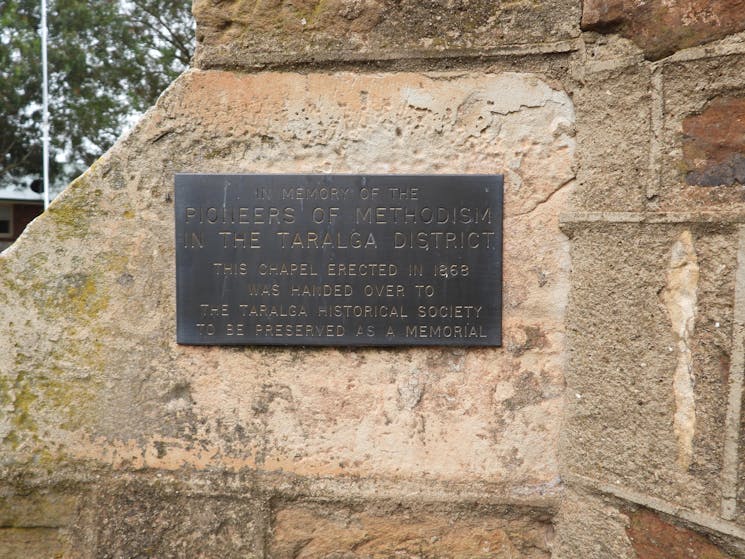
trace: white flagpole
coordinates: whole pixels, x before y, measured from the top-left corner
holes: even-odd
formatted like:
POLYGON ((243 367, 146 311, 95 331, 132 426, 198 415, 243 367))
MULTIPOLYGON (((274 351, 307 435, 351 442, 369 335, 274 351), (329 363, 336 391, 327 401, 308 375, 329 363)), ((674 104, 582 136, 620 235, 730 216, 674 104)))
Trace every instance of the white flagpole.
POLYGON ((42 117, 43 149, 43 163, 44 209, 46 210, 49 205, 49 123, 48 100, 48 81, 47 58, 47 0, 41 0, 41 34, 42 56, 43 92, 43 113, 42 117))

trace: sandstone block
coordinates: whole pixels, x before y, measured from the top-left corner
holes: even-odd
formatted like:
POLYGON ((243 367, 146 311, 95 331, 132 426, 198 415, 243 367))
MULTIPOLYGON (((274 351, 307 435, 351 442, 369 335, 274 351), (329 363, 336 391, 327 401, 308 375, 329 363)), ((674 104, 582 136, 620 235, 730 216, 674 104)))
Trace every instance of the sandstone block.
POLYGON ((549 558, 553 531, 549 523, 539 518, 500 518, 485 511, 455 512, 384 510, 359 512, 349 509, 329 506, 295 505, 278 511, 272 527, 268 554, 271 559, 344 557, 350 559, 381 559, 393 557, 408 559, 423 557, 466 557, 475 559, 528 558, 549 558))
POLYGON ((64 528, 73 522, 78 504, 79 497, 75 495, 41 491, 35 491, 27 495, 12 492, 0 497, 0 526, 7 527, 32 528, 38 527, 51 528, 64 528))
POLYGON ((73 185, 0 261, 0 296, 9 320, 0 325, 0 375, 4 410, 0 423, 5 462, 54 464, 87 460, 117 468, 261 469, 303 475, 360 476, 393 479, 477 480, 539 499, 557 490, 556 447, 563 399, 564 316, 568 287, 568 241, 558 228, 558 216, 573 187, 573 107, 565 92, 532 74, 438 73, 262 73, 245 75, 216 71, 191 71, 176 82, 131 134, 73 185), (506 173, 504 349, 465 349, 227 348, 178 346, 175 342, 172 190, 175 172, 506 173))
POLYGON ((556 526, 556 536, 552 555, 552 559, 569 559, 582 558, 603 559, 607 558, 622 559, 638 559, 626 532, 629 518, 607 499, 597 495, 567 488, 563 498, 561 508, 555 520, 556 526))
POLYGON ((261 502, 250 498, 212 497, 190 493, 188 489, 152 482, 128 481, 124 482, 104 482, 94 487, 74 528, 75 546, 79 557, 114 558, 139 557, 205 557, 263 559, 263 537, 265 529, 261 502))
POLYGON ((613 211, 634 211, 644 208, 645 188, 653 179, 649 166, 652 108, 650 92, 651 76, 648 68, 641 64, 586 73, 584 86, 577 91, 574 96, 577 111, 578 183, 572 205, 578 209, 613 211))
POLYGON ((381 0, 304 0, 300 2, 283 0, 259 1, 240 0, 227 3, 213 0, 197 0, 192 8, 198 25, 196 63, 199 68, 222 67, 249 67, 258 65, 325 60, 367 60, 420 57, 440 57, 468 53, 482 53, 505 46, 563 41, 578 36, 579 6, 577 0, 550 0, 536 3, 528 0, 490 2, 483 0, 437 0, 428 2, 381 0))
POLYGON ((0 528, 0 556, 9 559, 36 558, 71 559, 79 556, 71 547, 69 541, 59 530, 47 528, 0 528))
POLYGON ((24 489, 22 493, 5 487, 0 496, 0 557, 17 558, 31 557, 47 558, 72 558, 76 556, 69 529, 75 522, 80 496, 73 493, 60 493, 44 489, 24 489))
POLYGON ((602 225, 585 227, 573 235, 573 288, 570 318, 573 355, 567 379, 568 403, 562 449, 566 472, 652 496, 715 516, 719 514, 722 490, 723 428, 727 408, 729 364, 732 344, 734 282, 738 235, 728 228, 688 229, 683 226, 602 225))

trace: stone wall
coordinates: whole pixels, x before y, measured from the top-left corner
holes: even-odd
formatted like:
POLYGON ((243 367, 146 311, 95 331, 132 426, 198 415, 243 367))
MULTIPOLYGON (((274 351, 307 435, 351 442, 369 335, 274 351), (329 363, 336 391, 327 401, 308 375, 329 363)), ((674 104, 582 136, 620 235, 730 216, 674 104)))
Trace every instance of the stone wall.
POLYGON ((739 2, 649 2, 659 26, 634 2, 554 0, 548 2, 456 0, 426 2, 374 0, 222 2, 195 0, 198 44, 194 67, 178 79, 132 131, 67 189, 0 259, 0 492, 0 555, 12 557, 230 557, 287 558, 487 557, 630 558, 745 557, 741 401, 745 368, 745 109, 745 39, 739 2), (499 349, 195 347, 175 344, 173 177, 176 172, 325 173, 505 173, 504 346, 499 349))

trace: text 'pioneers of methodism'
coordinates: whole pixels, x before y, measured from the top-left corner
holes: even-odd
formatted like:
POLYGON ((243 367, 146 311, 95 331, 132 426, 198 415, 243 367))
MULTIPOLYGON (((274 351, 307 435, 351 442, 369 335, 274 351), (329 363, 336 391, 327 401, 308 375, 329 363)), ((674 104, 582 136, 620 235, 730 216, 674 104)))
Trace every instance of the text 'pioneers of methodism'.
POLYGON ((501 344, 502 234, 503 179, 501 175, 220 175, 178 174, 175 195, 177 302, 177 341, 182 344, 387 346, 399 345, 497 346, 501 344))

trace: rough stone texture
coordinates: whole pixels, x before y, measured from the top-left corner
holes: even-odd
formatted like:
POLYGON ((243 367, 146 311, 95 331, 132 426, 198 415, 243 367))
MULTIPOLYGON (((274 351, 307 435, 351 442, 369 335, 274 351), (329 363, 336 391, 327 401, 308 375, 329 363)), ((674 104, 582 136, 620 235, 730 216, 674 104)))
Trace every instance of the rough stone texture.
POLYGON ((87 557, 122 559, 132 557, 234 558, 250 559, 263 557, 263 539, 266 528, 263 517, 263 505, 260 500, 248 498, 210 497, 190 492, 187 487, 179 488, 156 482, 128 481, 97 485, 84 506, 80 518, 76 519, 75 534, 77 551, 83 550, 87 557))
POLYGON ((570 329, 573 350, 567 380, 567 413, 562 439, 564 473, 580 475, 607 484, 616 485, 715 516, 720 508, 723 429, 728 394, 729 346, 731 333, 737 237, 729 228, 691 229, 680 226, 646 226, 615 224, 585 228, 573 236, 573 283, 570 329), (693 262, 698 262, 698 274, 681 272, 693 262), (690 305, 692 293, 697 294, 695 309, 690 305), (678 381, 682 366, 686 381, 678 381), (687 346, 679 342, 687 336, 687 346))
POLYGON ((630 519, 607 499, 579 490, 568 489, 564 496, 561 509, 556 520, 556 534, 552 557, 556 559, 574 559, 580 557, 584 559, 638 559, 626 533, 630 519))
POLYGON ((653 0, 642 2, 635 0, 583 0, 582 29, 606 32, 616 32, 632 40, 642 48, 649 59, 656 60, 669 55, 678 50, 716 40, 745 29, 745 0, 653 0))
MULTIPOLYGON (((738 148, 738 100, 744 97, 742 41, 735 38, 708 48, 691 49, 657 65, 642 61, 642 53, 624 37, 584 34, 584 48, 572 56, 573 97, 577 111, 578 188, 573 199, 576 212, 566 216, 566 231, 572 237, 572 290, 568 318, 570 360, 567 370, 567 395, 560 458, 562 479, 646 505, 743 540, 742 529, 721 519, 743 524, 743 429, 737 384, 732 385, 743 331, 733 316, 738 237, 725 215, 741 216, 745 190, 734 177, 738 148), (690 184, 691 172, 728 174, 726 166, 732 167, 732 178, 715 187, 690 184), (740 468, 725 469, 723 454, 739 454, 740 468), (726 504, 723 495, 732 495, 737 486, 738 505, 726 504)), ((584 513, 566 513, 572 502, 567 495, 558 520, 556 556, 636 556, 634 550, 621 552, 618 521, 600 537, 585 529, 584 513)), ((733 556, 744 556, 741 544, 721 549, 733 556)), ((584 494, 577 501, 579 507, 592 500, 584 494)))
MULTIPOLYGON (((3 465, 10 469, 94 465, 122 473, 146 468, 180 471, 271 471, 289 475, 486 484, 505 502, 520 500, 544 508, 560 492, 556 450, 563 399, 564 316, 568 287, 568 242, 558 228, 558 212, 565 206, 573 183, 573 107, 564 91, 532 74, 433 74, 269 73, 242 75, 216 71, 191 71, 178 80, 132 132, 60 196, 46 214, 32 224, 14 247, 0 256, 0 302, 10 319, 0 325, 0 427, 3 465), (174 172, 427 172, 490 173, 506 173, 504 313, 504 349, 342 349, 188 347, 175 344, 172 193, 174 172)), ((181 541, 207 556, 253 552, 252 540, 234 527, 252 522, 251 509, 229 513, 223 525, 217 512, 226 506, 218 499, 160 494, 140 485, 115 491, 106 488, 89 506, 106 520, 82 538, 94 549, 122 550, 123 557, 141 547, 162 555, 184 553, 181 541)), ((466 544, 440 527, 455 549, 466 544)), ((487 528, 467 524, 475 534, 487 528)))
POLYGON ((725 552, 702 535, 685 528, 673 525, 662 519, 659 515, 647 510, 642 509, 628 513, 628 520, 627 534, 638 559, 678 559, 683 557, 691 559, 731 559, 732 556, 725 552))
POLYGON ((742 100, 745 96, 745 84, 742 77, 742 69, 745 59, 744 54, 730 54, 705 59, 683 60, 666 64, 661 71, 662 91, 664 102, 664 117, 660 125, 660 186, 659 209, 671 211, 694 210, 741 211, 745 206, 745 187, 741 181, 741 155, 745 154, 743 146, 743 117, 742 100))
POLYGON ((435 510, 376 510, 360 512, 348 509, 305 505, 286 507, 276 513, 268 555, 275 559, 294 557, 299 559, 326 558, 333 557, 379 559, 394 557, 403 559, 427 557, 466 557, 476 559, 497 558, 546 558, 550 556, 553 528, 546 518, 523 518, 513 513, 506 518, 504 512, 497 516, 487 510, 475 510, 445 514, 435 510))
POLYGON ((556 476, 554 449, 561 405, 563 348, 562 317, 566 294, 566 241, 557 228, 557 216, 572 178, 572 109, 565 95, 532 76, 504 74, 498 76, 400 75, 388 76, 275 74, 244 76, 215 72, 192 72, 181 79, 124 143, 79 180, 2 260, 3 280, 13 287, 7 306, 25 309, 1 337, 13 343, 3 368, 7 409, 2 428, 10 458, 66 456, 101 460, 119 466, 256 466, 308 474, 430 475, 443 478, 481 478, 529 486, 550 483, 556 476), (179 347, 173 342, 173 252, 170 195, 174 171, 253 171, 491 172, 507 167, 505 247, 505 350, 407 350, 387 351, 243 349, 179 347), (23 282, 43 269, 49 273, 45 281, 23 282), (53 324, 44 339, 36 338, 44 323, 53 324), (34 258, 19 258, 24 249, 34 251, 34 258))
POLYGON ((649 68, 639 65, 610 69, 600 64, 596 67, 582 68, 583 85, 573 94, 577 109, 577 144, 582 148, 578 150, 578 186, 572 200, 574 208, 587 210, 624 211, 641 210, 644 206, 645 187, 652 179, 649 172, 649 158, 651 119, 650 74, 649 68))
POLYGON ((423 2, 412 0, 260 0, 234 0, 228 3, 215 0, 196 0, 192 8, 198 23, 196 65, 204 69, 214 67, 231 68, 270 64, 324 60, 381 60, 393 58, 438 57, 486 52, 508 46, 563 41, 578 36, 580 6, 576 0, 501 0, 496 2, 483 0, 434 0, 423 2))
POLYGON ((10 490, 3 491, 0 495, 0 557, 14 558, 73 557, 74 548, 68 528, 74 521, 80 497, 72 494, 61 494, 43 489, 21 493, 10 490))
POLYGON ((75 495, 46 491, 41 490, 28 494, 19 493, 14 491, 3 491, 0 503, 0 527, 7 528, 13 527, 20 528, 58 528, 67 526, 72 522, 78 505, 79 497, 75 495))
POLYGON ((66 539, 58 530, 46 528, 35 528, 31 529, 17 528, 0 528, 0 556, 11 559, 32 558, 50 558, 74 557, 66 539))
POLYGON ((745 97, 717 97, 709 102, 701 114, 686 117, 683 122, 683 160, 686 167, 686 181, 689 185, 706 186, 731 186, 736 183, 745 186, 745 97))

